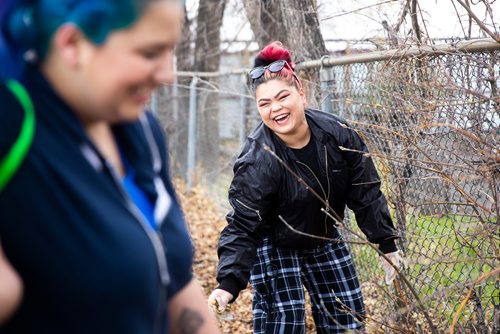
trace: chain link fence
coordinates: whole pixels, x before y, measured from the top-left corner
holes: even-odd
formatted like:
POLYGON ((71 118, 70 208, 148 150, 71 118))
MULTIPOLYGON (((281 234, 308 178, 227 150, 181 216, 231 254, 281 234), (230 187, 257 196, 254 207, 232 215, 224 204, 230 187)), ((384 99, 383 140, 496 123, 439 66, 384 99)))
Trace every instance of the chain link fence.
MULTIPOLYGON (((406 260, 400 278, 389 288, 382 283, 382 272, 377 253, 370 247, 357 243, 350 244, 365 293, 377 311, 369 315, 374 326, 387 332, 422 333, 434 332, 483 333, 498 333, 500 329, 500 265, 499 256, 500 238, 499 227, 500 205, 500 44, 490 41, 478 41, 439 47, 411 49, 327 58, 303 64, 299 68, 320 68, 321 83, 307 85, 314 95, 322 97, 320 106, 323 110, 339 114, 365 139, 378 168, 394 220, 401 237, 397 242, 406 260)), ((213 77, 181 77, 177 85, 163 88, 154 101, 155 107, 169 134, 172 172, 189 183, 202 184, 223 210, 227 209, 227 189, 232 176, 232 165, 245 137, 258 121, 258 115, 241 73, 237 71, 230 74, 213 77)), ((350 231, 358 231, 353 217, 346 219, 344 234, 348 240, 359 241, 350 231)), ((236 62, 240 55, 230 55, 229 68, 245 67, 236 62)))
MULTIPOLYGON (((499 240, 500 142, 499 51, 478 49, 473 52, 464 50, 454 52, 436 49, 425 52, 418 50, 404 50, 386 56, 384 60, 334 66, 329 69, 328 86, 332 88, 327 101, 365 138, 378 165, 401 239, 399 245, 407 260, 404 274, 417 294, 413 295, 404 284, 396 285, 396 292, 399 318, 421 333, 433 329, 421 318, 415 319, 410 311, 421 302, 437 331, 450 327, 459 332, 498 333, 499 301, 499 240)), ((375 254, 358 249, 354 251, 360 272, 366 281, 370 279, 375 254)))

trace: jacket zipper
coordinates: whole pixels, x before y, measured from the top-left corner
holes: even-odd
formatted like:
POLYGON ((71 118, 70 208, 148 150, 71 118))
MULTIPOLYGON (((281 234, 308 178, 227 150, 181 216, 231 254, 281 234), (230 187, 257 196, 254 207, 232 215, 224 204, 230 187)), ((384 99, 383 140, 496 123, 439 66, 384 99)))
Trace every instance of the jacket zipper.
MULTIPOLYGON (((296 160, 296 163, 300 164, 306 167, 314 177, 315 178, 323 193, 326 206, 325 211, 328 213, 330 210, 329 198, 330 192, 330 183, 328 169, 328 163, 327 150, 326 145, 324 145, 325 163, 325 171, 327 182, 327 190, 328 192, 326 193, 324 188, 319 179, 317 176, 308 165, 300 161, 296 160)), ((328 215, 325 214, 324 224, 325 230, 326 232, 327 230, 327 223, 328 215)))
MULTIPOLYGON (((162 320, 166 306, 166 288, 170 281, 166 256, 166 249, 162 241, 162 235, 158 232, 153 230, 142 213, 132 201, 124 188, 121 180, 114 167, 107 162, 96 150, 93 145, 85 144, 80 148, 87 161, 97 170, 102 170, 104 168, 109 174, 123 198, 126 209, 133 215, 135 219, 140 225, 150 241, 153 247, 158 266, 160 277, 160 296, 157 307, 157 312, 154 323, 154 333, 161 333, 162 320)), ((157 145, 154 141, 152 132, 146 119, 141 117, 141 123, 146 134, 146 139, 149 145, 151 151, 153 162, 153 168, 157 175, 161 169, 161 159, 157 145)), ((158 222, 158 228, 160 228, 165 218, 158 222)))
POLYGON ((244 207, 251 211, 257 212, 255 213, 258 215, 259 219, 259 221, 262 221, 262 218, 260 214, 260 211, 252 208, 240 201, 241 200, 235 199, 236 201, 237 202, 244 207))
POLYGON ((324 145, 325 163, 325 170, 327 181, 327 191, 328 195, 327 200, 327 206, 325 209, 328 213, 330 210, 329 198, 330 194, 331 186, 329 178, 328 165, 328 161, 327 150, 326 145, 324 145))
POLYGON ((325 172, 327 180, 327 190, 328 196, 326 200, 326 206, 325 210, 327 214, 325 214, 324 226, 326 231, 328 232, 328 224, 327 222, 328 218, 328 214, 330 210, 329 195, 330 197, 331 186, 329 178, 328 164, 328 160, 327 151, 326 145, 324 145, 325 163, 325 172))
MULTIPOLYGON (((166 257, 166 250, 163 241, 162 235, 156 231, 153 232, 140 211, 129 199, 129 202, 135 210, 137 216, 139 216, 142 226, 151 237, 157 257, 160 270, 161 278, 162 283, 160 287, 160 291, 157 309, 157 314, 155 318, 154 333, 161 333, 162 327, 162 318, 164 317, 164 313, 166 302, 166 287, 170 282, 170 277, 166 257)), ((158 197, 162 196, 170 196, 162 183, 162 187, 159 187, 158 182, 162 182, 159 178, 162 166, 161 158, 159 149, 156 143, 148 120, 146 114, 142 114, 139 119, 145 133, 146 141, 148 142, 153 164, 153 169, 156 175, 154 181, 158 197)), ((169 202, 166 212, 163 213, 161 219, 157 224, 158 230, 160 229, 171 205, 169 202)), ((157 205, 166 204, 164 203, 160 203, 160 197, 157 200, 157 205)), ((157 218, 157 211, 155 207, 154 217, 157 218)))
MULTIPOLYGON (((148 237, 153 247, 157 261, 161 280, 159 296, 154 326, 154 333, 161 333, 163 313, 166 303, 165 297, 166 293, 166 288, 170 281, 166 256, 166 249, 163 243, 161 234, 157 231, 153 230, 142 213, 132 201, 123 186, 119 177, 114 168, 106 163, 107 167, 111 171, 114 181, 125 200, 128 211, 135 217, 148 237)), ((140 122, 145 132, 146 141, 148 142, 153 162, 153 169, 156 174, 159 174, 161 167, 161 160, 158 148, 153 138, 153 135, 145 114, 140 116, 140 122)), ((158 229, 160 228, 164 219, 158 223, 158 229)))
POLYGON ((160 228, 167 214, 171 204, 171 200, 170 196, 166 190, 164 185, 159 176, 161 172, 162 164, 161 157, 158 146, 156 144, 153 133, 148 120, 146 114, 142 114, 139 119, 145 134, 146 139, 151 154, 153 166, 153 171, 156 173, 154 181, 155 189, 158 196, 154 212, 154 216, 158 221, 158 228, 160 228))
MULTIPOLYGON (((108 170, 110 170, 114 180, 125 201, 126 206, 129 212, 135 217, 148 237, 153 247, 157 261, 160 274, 161 283, 160 286, 160 297, 165 294, 166 287, 170 282, 170 277, 167 265, 165 249, 161 240, 160 234, 152 229, 147 222, 146 219, 137 207, 131 200, 129 196, 126 192, 114 168, 106 163, 108 170)), ((157 313, 154 325, 155 333, 160 333, 161 327, 162 310, 164 309, 163 304, 167 302, 161 298, 158 300, 157 313)))
POLYGON ((321 189, 325 200, 327 204, 328 202, 328 197, 323 186, 322 185, 317 176, 308 165, 302 162, 297 160, 296 163, 297 163, 306 167, 312 175, 313 175, 321 189))

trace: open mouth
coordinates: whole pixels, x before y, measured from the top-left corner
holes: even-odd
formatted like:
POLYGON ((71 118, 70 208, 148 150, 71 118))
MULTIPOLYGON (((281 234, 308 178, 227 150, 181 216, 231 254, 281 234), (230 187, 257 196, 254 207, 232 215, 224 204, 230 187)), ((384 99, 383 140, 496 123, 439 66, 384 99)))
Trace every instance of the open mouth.
POLYGON ((290 115, 288 112, 287 114, 283 114, 276 116, 273 120, 279 125, 281 125, 287 122, 290 117, 290 115))
POLYGON ((151 90, 147 88, 143 87, 139 88, 138 88, 133 91, 133 97, 136 102, 141 103, 147 103, 149 100, 151 94, 151 90))

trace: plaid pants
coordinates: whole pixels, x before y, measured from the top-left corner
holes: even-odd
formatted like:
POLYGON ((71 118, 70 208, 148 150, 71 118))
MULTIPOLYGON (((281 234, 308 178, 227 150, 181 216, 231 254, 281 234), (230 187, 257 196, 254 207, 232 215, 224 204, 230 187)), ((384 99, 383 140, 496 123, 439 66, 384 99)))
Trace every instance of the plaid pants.
POLYGON ((292 334, 305 333, 305 298, 303 286, 308 290, 312 305, 312 311, 317 333, 342 333, 346 331, 360 331, 364 329, 363 319, 365 314, 361 290, 350 254, 344 242, 329 242, 318 248, 304 251, 279 249, 273 246, 269 239, 265 239, 263 245, 257 250, 257 262, 253 267, 250 282, 254 290, 253 307, 253 332, 257 334, 292 334))

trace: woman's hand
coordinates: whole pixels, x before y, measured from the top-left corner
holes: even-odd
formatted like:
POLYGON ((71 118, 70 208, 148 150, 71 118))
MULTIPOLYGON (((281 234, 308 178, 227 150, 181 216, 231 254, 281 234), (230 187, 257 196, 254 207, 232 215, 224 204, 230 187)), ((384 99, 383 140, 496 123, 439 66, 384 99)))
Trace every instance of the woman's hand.
POLYGON ((0 244, 0 324, 4 323, 14 312, 21 301, 23 288, 21 279, 4 254, 0 244))
POLYGON ((217 304, 218 309, 216 310, 221 311, 225 310, 229 302, 233 299, 233 295, 230 293, 224 290, 220 289, 215 289, 210 295, 208 301, 210 306, 211 305, 217 304))
POLYGON ((398 251, 394 252, 390 252, 392 253, 383 254, 392 262, 392 266, 384 257, 380 256, 381 261, 385 272, 385 281, 387 285, 391 285, 397 275, 397 272, 395 268, 399 268, 402 262, 398 251))

